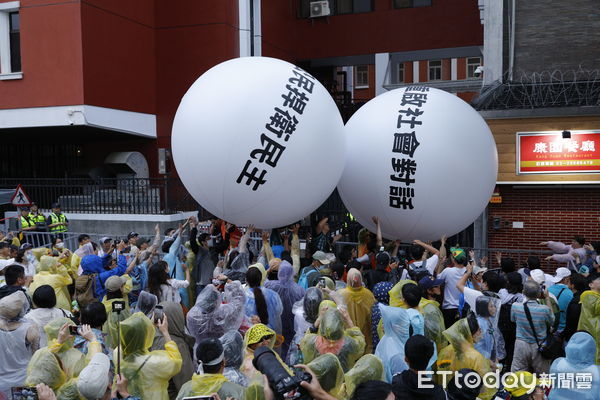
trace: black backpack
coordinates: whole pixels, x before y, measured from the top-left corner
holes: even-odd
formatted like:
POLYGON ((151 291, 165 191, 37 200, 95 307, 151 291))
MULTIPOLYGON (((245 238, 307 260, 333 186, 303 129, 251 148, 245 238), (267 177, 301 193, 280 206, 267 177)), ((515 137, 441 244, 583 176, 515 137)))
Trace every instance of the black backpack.
POLYGON ((513 303, 517 302, 518 296, 515 295, 510 301, 506 303, 501 305, 498 322, 498 327, 500 331, 504 334, 504 332, 516 332, 516 323, 511 320, 511 310, 513 303))

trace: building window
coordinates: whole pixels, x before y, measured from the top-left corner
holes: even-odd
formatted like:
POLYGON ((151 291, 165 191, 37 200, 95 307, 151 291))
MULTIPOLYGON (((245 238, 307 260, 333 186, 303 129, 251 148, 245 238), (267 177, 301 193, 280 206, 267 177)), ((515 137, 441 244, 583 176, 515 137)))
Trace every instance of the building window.
POLYGON ((12 1, 10 2, 0 3, 0 80, 14 79, 18 79, 22 78, 20 42, 20 15, 18 11, 19 5, 19 1, 12 1))
POLYGON ((9 13, 9 39, 11 70, 11 72, 21 72, 21 65, 20 42, 20 18, 18 12, 9 13))
MULTIPOLYGON (((331 15, 352 14, 357 13, 372 12, 374 9, 373 0, 326 0, 329 4, 331 15)), ((299 18, 310 18, 310 7, 311 3, 318 0, 300 0, 299 5, 300 3, 299 18)))
POLYGON ((440 80, 442 79, 442 61, 440 60, 433 60, 435 61, 430 61, 428 62, 429 74, 429 81, 440 80))
POLYGON ((466 64, 467 68, 467 78, 480 78, 481 76, 482 75, 477 76, 475 75, 475 71, 481 64, 481 57, 469 57, 466 64))
POLYGON ((432 0, 393 0, 393 5, 395 9, 407 8, 422 7, 431 6, 432 4, 432 0))
POLYGON ((397 65, 396 74, 397 83, 402 84, 400 83, 404 83, 405 75, 405 71, 404 64, 403 62, 399 62, 397 65))
POLYGON ((355 88, 359 89, 364 88, 368 88, 369 86, 368 68, 367 64, 362 66, 356 66, 355 69, 355 74, 356 78, 355 79, 356 83, 355 84, 355 88))

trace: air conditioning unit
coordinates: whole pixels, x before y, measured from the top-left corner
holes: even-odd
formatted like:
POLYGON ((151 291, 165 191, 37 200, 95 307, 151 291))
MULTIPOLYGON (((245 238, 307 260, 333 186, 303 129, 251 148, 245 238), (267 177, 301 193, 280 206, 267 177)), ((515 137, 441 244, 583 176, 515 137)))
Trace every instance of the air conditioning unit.
POLYGON ((331 15, 331 13, 329 5, 329 1, 325 0, 323 1, 314 1, 310 2, 310 18, 324 17, 327 16, 331 15))

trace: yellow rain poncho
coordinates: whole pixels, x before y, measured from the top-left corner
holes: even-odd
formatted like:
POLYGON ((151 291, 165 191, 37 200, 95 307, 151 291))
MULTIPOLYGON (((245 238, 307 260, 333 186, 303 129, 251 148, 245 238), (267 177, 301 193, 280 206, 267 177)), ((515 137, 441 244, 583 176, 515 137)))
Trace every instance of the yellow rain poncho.
POLYGON ((376 356, 372 354, 366 354, 357 361, 353 368, 346 373, 344 379, 344 383, 342 393, 342 398, 350 398, 358 385, 369 380, 373 380, 384 381, 384 367, 382 361, 376 356))
MULTIPOLYGON (((443 332, 444 335, 450 344, 440 351, 437 362, 437 367, 438 371, 457 371, 464 368, 474 370, 482 377, 491 370, 490 360, 488 360, 474 348, 472 335, 466 317, 458 321, 443 332)), ((494 395, 497 390, 483 387, 479 395, 480 400, 490 400, 494 395)), ((448 382, 453 375, 447 378, 448 382)))
POLYGON ((50 285, 55 291, 57 303, 56 302, 56 307, 71 311, 71 300, 68 290, 68 286, 73 282, 71 277, 62 266, 58 260, 58 258, 44 255, 40 257, 40 262, 38 266, 38 272, 33 276, 33 281, 29 287, 29 293, 31 297, 36 289, 43 285, 50 285))
MULTIPOLYGON (((240 368, 240 370, 247 378, 249 382, 255 381, 262 382, 262 374, 254 368, 252 361, 254 357, 254 350, 249 347, 249 346, 260 342, 263 337, 271 336, 268 346, 271 350, 274 348, 276 340, 276 335, 274 331, 264 324, 256 324, 247 330, 244 339, 244 360, 240 368)), ((274 353, 277 359, 291 376, 293 373, 286 364, 282 361, 277 353, 274 353)))
MULTIPOLYGON (((155 333, 155 329, 151 321, 143 313, 137 312, 121 323, 121 337, 122 353, 121 372, 129 381, 128 387, 131 394, 146 400, 168 400, 167 388, 170 379, 180 371, 182 364, 181 355, 175 342, 169 341, 165 343, 165 350, 150 351, 148 350, 152 345, 155 333)), ((115 364, 118 357, 117 349, 115 349, 113 359, 115 364)))
POLYGON ((38 384, 43 383, 47 385, 54 390, 58 389, 66 382, 67 378, 66 374, 61 368, 60 362, 56 355, 55 355, 46 347, 40 349, 34 354, 29 363, 27 369, 27 377, 25 381, 25 386, 34 386, 38 384))
POLYGON ((436 344, 436 348, 438 352, 443 348, 449 344, 442 332, 446 329, 443 316, 440 310, 440 304, 436 301, 422 298, 419 304, 419 310, 424 317, 425 325, 424 332, 425 330, 425 336, 436 344))
MULTIPOLYGON (((347 276, 348 287, 339 291, 347 307, 351 319, 360 329, 364 337, 366 344, 365 353, 372 353, 371 314, 371 308, 376 301, 372 292, 363 286, 361 273, 357 269, 351 268, 347 276)), ((363 354, 358 354, 359 357, 363 354)))
POLYGON ((402 289, 406 284, 411 283, 416 284, 416 282, 411 280, 401 280, 389 291, 390 301, 389 305, 393 307, 409 308, 407 304, 404 301, 402 294, 402 289))
POLYGON ((344 381, 344 374, 340 362, 336 356, 328 353, 329 354, 324 354, 316 358, 307 365, 315 374, 322 388, 331 395, 337 398, 341 398, 340 390, 344 381))
POLYGON ((595 364, 600 365, 600 293, 590 290, 582 293, 580 298, 581 310, 578 326, 578 330, 584 330, 591 334, 596 340, 596 353, 595 364))
POLYGON ((205 374, 200 375, 194 374, 191 380, 183 385, 177 397, 177 400, 181 400, 185 397, 202 396, 209 396, 214 393, 217 393, 222 400, 230 397, 236 399, 244 400, 245 396, 245 389, 238 385, 230 382, 221 374, 205 374))
POLYGON ((78 376, 81 371, 86 365, 94 354, 102 351, 101 345, 97 342, 90 343, 88 353, 88 360, 82 352, 73 348, 74 340, 74 336, 67 339, 63 344, 59 344, 57 340, 60 329, 65 323, 71 326, 77 326, 74 322, 68 318, 62 317, 54 320, 47 324, 44 329, 48 339, 48 349, 59 358, 63 369, 69 379, 78 376))
POLYGON ((106 296, 102 302, 105 307, 107 314, 107 319, 102 329, 103 333, 106 335, 105 342, 107 346, 113 349, 117 347, 118 343, 118 326, 117 322, 119 321, 121 323, 132 315, 129 308, 128 302, 126 302, 126 306, 124 310, 119 313, 112 312, 112 304, 116 301, 123 301, 123 299, 121 298, 106 300, 106 296))
POLYGON ((303 354, 305 363, 309 363, 322 354, 331 353, 337 356, 344 372, 348 371, 364 353, 365 345, 365 338, 360 329, 355 326, 345 330, 341 314, 337 309, 328 309, 321 317, 317 334, 307 333, 300 342, 300 348, 303 354))

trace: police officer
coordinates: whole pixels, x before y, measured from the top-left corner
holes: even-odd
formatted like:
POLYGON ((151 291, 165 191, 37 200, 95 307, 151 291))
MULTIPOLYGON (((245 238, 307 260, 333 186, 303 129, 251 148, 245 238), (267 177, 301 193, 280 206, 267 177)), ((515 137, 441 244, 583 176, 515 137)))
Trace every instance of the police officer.
MULTIPOLYGON (((29 216, 31 221, 36 225, 36 232, 46 232, 46 218, 39 210, 38 206, 34 203, 32 203, 29 216)), ((36 246, 43 246, 48 240, 47 235, 40 234, 35 235, 37 242, 32 244, 36 246)))
POLYGON ((61 208, 59 203, 52 203, 52 213, 50 213, 46 221, 48 229, 51 233, 64 240, 64 235, 68 230, 68 226, 69 222, 65 215, 61 213, 61 208))
POLYGON ((21 234, 20 236, 21 242, 29 242, 32 235, 28 235, 27 232, 35 231, 36 227, 35 223, 30 219, 29 214, 29 208, 25 207, 21 207, 20 226, 20 230, 21 234))

